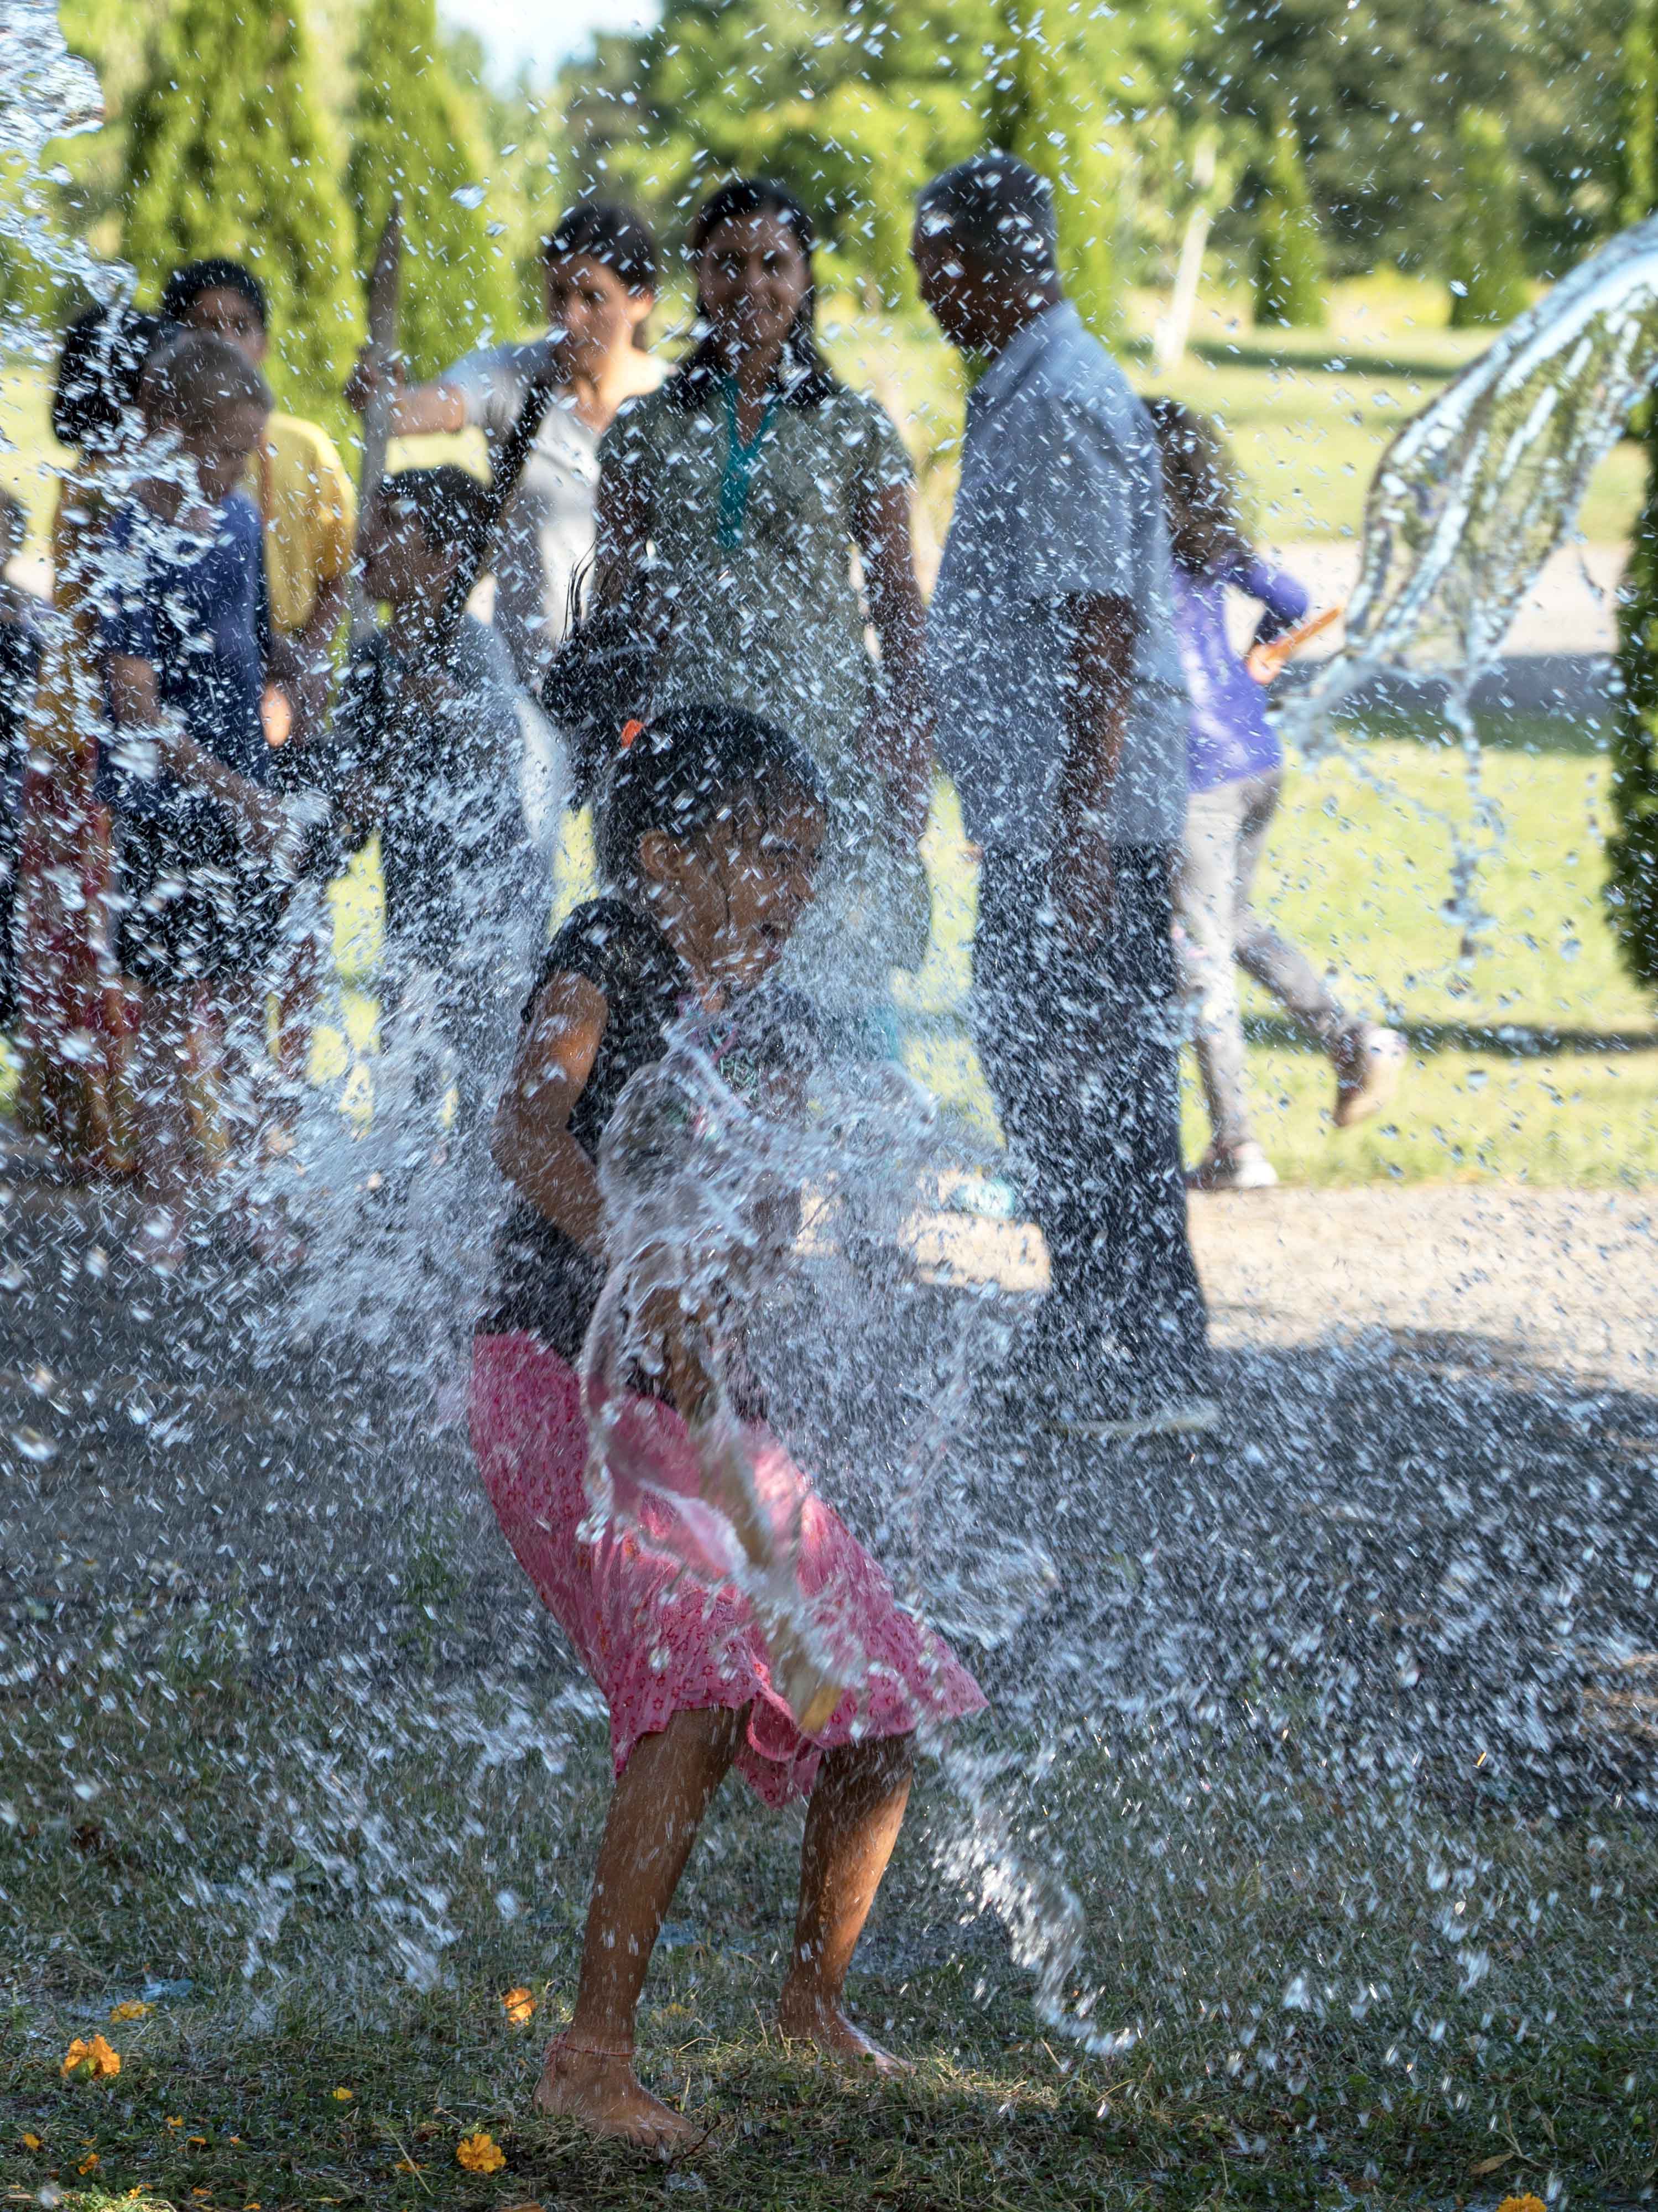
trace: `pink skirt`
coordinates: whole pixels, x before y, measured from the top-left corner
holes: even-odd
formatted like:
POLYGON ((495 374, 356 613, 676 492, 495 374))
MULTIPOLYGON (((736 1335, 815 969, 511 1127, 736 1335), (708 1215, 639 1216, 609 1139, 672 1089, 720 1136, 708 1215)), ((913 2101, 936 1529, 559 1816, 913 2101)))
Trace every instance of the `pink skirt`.
POLYGON ((982 1710, 984 1696, 942 1638, 900 1606, 884 1574, 763 1425, 744 1431, 761 1497, 777 1526, 799 1527, 799 1583, 830 1648, 860 1653, 859 1680, 816 1736, 805 1737, 771 1680, 766 1647, 753 1626, 747 1601, 730 1586, 714 1587, 695 1571, 707 1558, 693 1449, 681 1415, 666 1404, 638 1399, 629 1410, 646 1432, 657 1486, 685 1498, 687 1512, 652 1492, 626 1522, 594 1516, 584 1482, 590 1446, 575 1371, 531 1335, 510 1333, 475 1339, 470 1405, 471 1437, 484 1487, 511 1547, 609 1705, 614 1770, 619 1775, 640 1737, 662 1729, 679 1710, 749 1709, 738 1769, 768 1806, 810 1793, 823 1751, 846 1743, 898 1735, 982 1710))

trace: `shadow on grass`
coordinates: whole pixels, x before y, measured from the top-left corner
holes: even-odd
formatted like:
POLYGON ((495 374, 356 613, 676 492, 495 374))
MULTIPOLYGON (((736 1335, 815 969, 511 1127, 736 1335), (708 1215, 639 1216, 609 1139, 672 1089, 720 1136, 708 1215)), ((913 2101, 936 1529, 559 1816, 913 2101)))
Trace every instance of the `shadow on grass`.
MULTIPOLYGON (((1574 1054, 1614 1055, 1658 1050, 1658 1030, 1611 1030, 1526 1024, 1492 1024, 1403 1020, 1394 1024, 1418 1053, 1458 1052, 1509 1060, 1574 1054)), ((1325 1048, 1300 1026, 1282 1017, 1246 1012, 1242 1018, 1246 1040, 1254 1043, 1324 1058, 1325 1048)))

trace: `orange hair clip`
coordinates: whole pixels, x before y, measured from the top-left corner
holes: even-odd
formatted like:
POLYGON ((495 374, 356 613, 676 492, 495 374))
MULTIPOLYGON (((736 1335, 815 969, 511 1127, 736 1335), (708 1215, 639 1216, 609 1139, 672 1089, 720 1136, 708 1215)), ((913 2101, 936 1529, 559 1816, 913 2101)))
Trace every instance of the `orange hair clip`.
POLYGON ((624 752, 630 749, 639 736, 643 733, 646 726, 643 720, 637 719, 630 719, 623 724, 619 738, 619 750, 624 752))

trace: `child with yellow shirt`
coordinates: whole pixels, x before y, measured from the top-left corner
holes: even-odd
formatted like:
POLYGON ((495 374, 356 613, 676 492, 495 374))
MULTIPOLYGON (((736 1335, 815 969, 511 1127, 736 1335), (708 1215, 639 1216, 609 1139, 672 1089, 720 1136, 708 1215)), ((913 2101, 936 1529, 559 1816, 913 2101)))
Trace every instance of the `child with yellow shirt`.
MULTIPOLYGON (((294 740, 301 745, 323 734, 333 674, 333 648, 345 609, 355 527, 355 495, 340 454, 328 434, 317 423, 278 410, 272 413, 243 487, 261 515, 273 632, 271 675, 291 702, 294 740)), ((269 351, 268 307, 264 288, 251 270, 234 260, 217 257, 191 262, 173 272, 162 293, 161 313, 189 328, 207 332, 235 345, 257 369, 269 351)))

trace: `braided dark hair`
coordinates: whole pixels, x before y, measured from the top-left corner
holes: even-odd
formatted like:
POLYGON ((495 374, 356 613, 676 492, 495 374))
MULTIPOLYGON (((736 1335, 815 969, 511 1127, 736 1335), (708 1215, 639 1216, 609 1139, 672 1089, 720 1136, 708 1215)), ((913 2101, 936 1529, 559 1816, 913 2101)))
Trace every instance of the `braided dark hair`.
POLYGON ((814 759, 797 740, 742 708, 723 702, 697 702, 665 712, 643 726, 629 725, 630 740, 612 761, 598 808, 597 843, 601 870, 609 882, 625 887, 634 878, 640 840, 655 830, 678 840, 689 840, 722 817, 742 799, 752 799, 766 822, 790 799, 805 798, 821 809, 828 801, 814 759))
MULTIPOLYGON (((815 223, 805 204, 781 184, 766 178, 739 177, 718 188, 699 209, 687 241, 688 256, 698 262, 714 234, 726 223, 769 215, 781 220, 792 232, 813 276, 785 343, 778 374, 779 395, 784 405, 805 410, 822 405, 842 388, 819 349, 816 331, 817 290, 813 259, 817 241, 815 223)), ((703 404, 726 373, 726 362, 714 337, 706 337, 670 379, 665 391, 672 405, 690 413, 703 404)))

